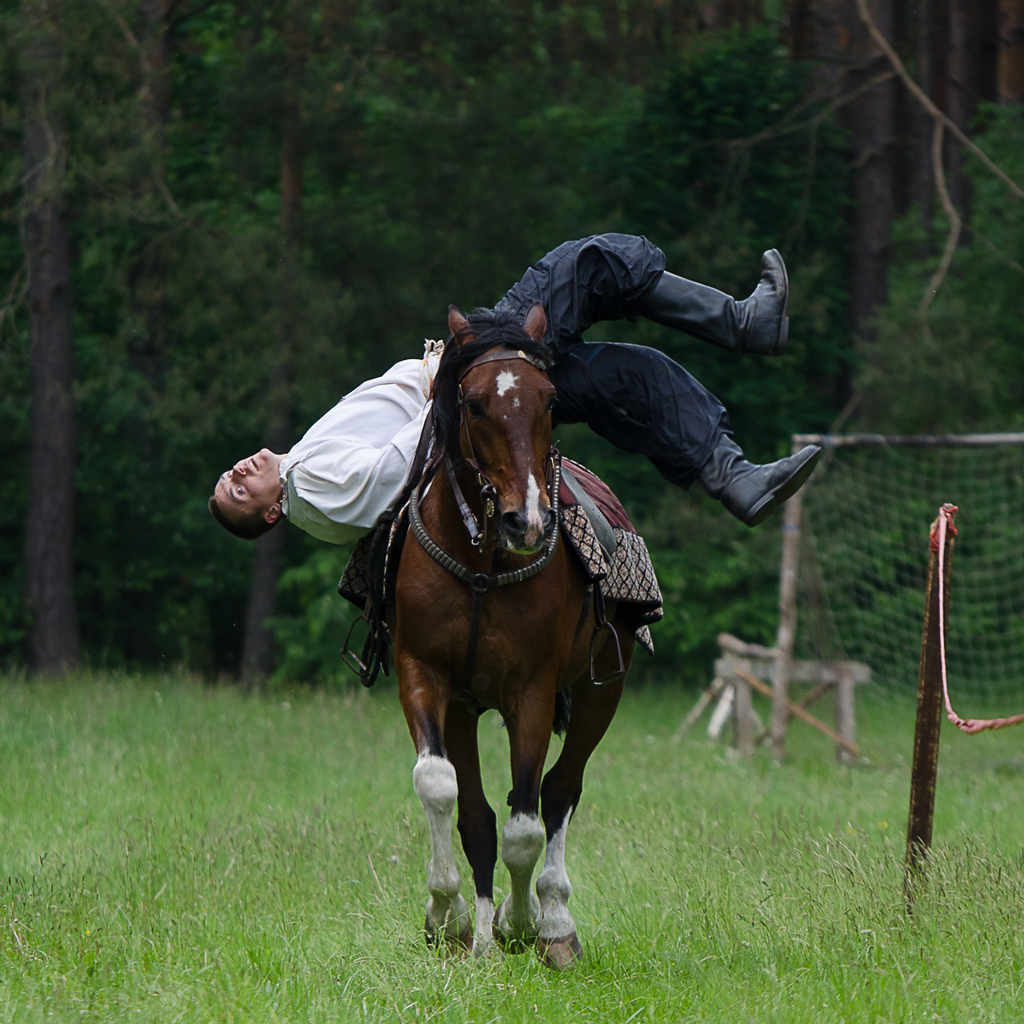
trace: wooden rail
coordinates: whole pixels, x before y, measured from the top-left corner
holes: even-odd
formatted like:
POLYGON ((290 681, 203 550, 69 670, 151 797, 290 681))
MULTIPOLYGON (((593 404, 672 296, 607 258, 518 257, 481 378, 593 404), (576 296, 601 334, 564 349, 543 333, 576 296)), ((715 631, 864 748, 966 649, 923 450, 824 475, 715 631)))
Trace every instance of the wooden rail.
POLYGON ((959 435, 951 434, 929 435, 890 435, 863 433, 843 434, 793 434, 792 441, 794 447, 815 444, 827 448, 862 446, 860 447, 980 447, 1004 444, 1024 444, 1024 432, 973 434, 959 435))
POLYGON ((783 659, 779 649, 744 641, 728 633, 720 633, 717 640, 723 655, 714 662, 714 680, 684 719, 672 739, 677 743, 714 699, 727 700, 734 705, 731 713, 735 717, 737 745, 743 755, 752 755, 755 746, 769 736, 769 730, 757 731, 750 693, 752 689, 773 698, 773 714, 781 706, 783 736, 786 724, 791 717, 799 717, 837 743, 837 757, 844 761, 859 755, 859 749, 855 741, 854 687, 871 681, 870 667, 859 662, 839 661, 786 660, 786 685, 789 681, 813 684, 812 689, 798 701, 791 701, 786 693, 780 702, 777 685, 769 687, 765 682, 777 683, 779 666, 783 659), (806 710, 829 689, 836 692, 836 729, 830 728, 806 710))
MULTIPOLYGON (((790 714, 798 717, 824 734, 855 757, 860 754, 858 744, 850 741, 809 713, 799 704, 787 700, 786 705, 790 714)), ((773 689, 754 676, 740 668, 734 666, 732 672, 751 687, 769 698, 773 697, 773 689)))

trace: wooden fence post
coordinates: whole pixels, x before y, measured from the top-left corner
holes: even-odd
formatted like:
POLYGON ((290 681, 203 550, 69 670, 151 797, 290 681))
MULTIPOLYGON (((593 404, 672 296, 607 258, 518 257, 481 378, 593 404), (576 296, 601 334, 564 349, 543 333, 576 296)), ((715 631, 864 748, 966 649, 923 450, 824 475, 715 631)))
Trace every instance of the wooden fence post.
POLYGON ((731 681, 735 685, 736 693, 734 709, 736 728, 736 739, 739 752, 743 757, 749 758, 753 756, 754 744, 753 707, 750 683, 736 675, 731 681))
MULTIPOLYGON (((851 743, 855 742, 855 706, 853 673, 848 665, 843 665, 840 670, 835 689, 837 729, 840 735, 851 743)), ((847 748, 837 744, 836 751, 837 760, 844 763, 854 762, 854 759, 847 748)))
POLYGON ((946 550, 944 556, 944 606, 940 612, 937 579, 938 552, 931 550, 929 558, 921 653, 919 665, 919 681, 905 860, 905 889, 908 905, 908 911, 912 911, 913 879, 918 873, 931 846, 941 719, 943 706, 939 628, 940 614, 947 634, 953 542, 953 536, 950 530, 946 538, 946 550))
POLYGON ((783 538, 780 568, 779 621, 775 648, 777 652, 773 678, 773 697, 770 726, 773 760, 780 762, 784 759, 788 713, 788 682, 795 636, 797 583, 800 543, 800 532, 802 501, 800 490, 786 501, 784 508, 783 538))

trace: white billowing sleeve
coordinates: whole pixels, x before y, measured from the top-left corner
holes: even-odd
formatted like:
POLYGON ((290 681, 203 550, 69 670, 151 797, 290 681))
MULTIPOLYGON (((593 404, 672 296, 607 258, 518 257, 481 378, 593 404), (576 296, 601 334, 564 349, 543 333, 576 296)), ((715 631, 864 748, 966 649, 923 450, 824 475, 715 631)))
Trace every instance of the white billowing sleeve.
POLYGON ((420 360, 404 360, 385 374, 360 386, 324 415, 283 459, 280 468, 287 519, 314 536, 327 542, 343 544, 365 534, 400 494, 414 456, 428 408, 419 385, 420 360))

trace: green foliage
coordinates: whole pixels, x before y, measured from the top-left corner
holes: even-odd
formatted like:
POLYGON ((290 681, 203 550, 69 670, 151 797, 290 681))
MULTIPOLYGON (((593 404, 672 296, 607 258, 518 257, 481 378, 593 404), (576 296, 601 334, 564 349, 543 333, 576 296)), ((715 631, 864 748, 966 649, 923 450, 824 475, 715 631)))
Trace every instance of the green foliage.
MULTIPOLYGON (((805 100, 807 78, 763 28, 695 39, 678 34, 685 3, 643 2, 617 16, 600 0, 539 5, 424 0, 197 5, 171 35, 167 123, 155 122, 142 50, 151 42, 137 0, 73 1, 66 8, 67 80, 55 103, 66 119, 75 248, 78 472, 75 552, 79 615, 87 656, 95 665, 182 665, 212 675, 236 671, 253 549, 216 528, 204 505, 218 473, 265 442, 270 410, 270 380, 286 307, 298 311, 289 369, 292 436, 297 436, 346 391, 443 332, 447 305, 491 305, 548 247, 593 231, 615 228, 644 232, 668 251, 670 268, 743 295, 751 289, 761 248, 779 244, 791 265, 793 325, 790 352, 783 360, 736 359, 647 325, 599 325, 592 337, 655 343, 681 361, 728 403, 740 440, 756 458, 776 457, 792 430, 827 426, 842 390, 847 358, 842 322, 844 164, 829 123, 785 133, 815 111, 805 100), (302 245, 297 267, 287 254, 279 220, 282 136, 289 89, 297 99, 304 157, 302 245), (298 73, 289 65, 285 35, 292 15, 307 53, 298 73)), ((769 535, 746 535, 706 502, 668 492, 656 473, 576 431, 566 452, 598 465, 647 532, 671 597, 668 621, 658 633, 663 667, 700 675, 723 624, 769 639, 775 554, 769 535)), ((0 349, 0 425, 7 441, 10 470, 0 485, 0 658, 20 661, 25 627, 20 569, 27 472, 30 381, 19 228, 18 9, 11 3, 1 11, 0 282, 9 282, 0 349)), ((343 556, 290 536, 275 624, 280 646, 279 679, 342 680, 336 653, 349 612, 333 594, 343 556)))
MULTIPOLYGON (((863 366, 858 386, 864 393, 862 421, 880 429, 904 432, 941 432, 1020 428, 1024 384, 1024 213, 1021 202, 974 157, 967 157, 965 169, 973 190, 970 226, 964 233, 951 266, 928 311, 925 331, 919 308, 928 283, 938 264, 949 226, 944 216, 936 216, 932 230, 925 230, 919 209, 911 212, 895 226, 889 305, 880 321, 878 342, 862 345, 863 366)), ((1019 107, 983 107, 981 128, 974 141, 1017 183, 1024 181, 1024 117, 1019 107)))
MULTIPOLYGON (((758 27, 747 33, 732 32, 696 39, 645 94, 639 110, 618 122, 613 138, 589 151, 592 170, 605 182, 598 200, 618 212, 616 227, 650 236, 667 252, 669 270, 739 296, 748 294, 756 283, 761 251, 774 246, 783 252, 791 278, 791 337, 783 358, 735 357, 643 320, 637 325, 598 325, 590 336, 654 345, 673 356, 725 402, 740 444, 755 462, 787 455, 791 433, 828 429, 845 394, 851 356, 845 318, 846 196, 847 165, 842 139, 809 99, 809 69, 791 62, 770 31, 758 27)), ((696 491, 688 495, 666 485, 649 466, 617 457, 597 440, 575 436, 583 461, 591 460, 622 497, 649 545, 666 599, 666 619, 654 631, 658 669, 700 679, 716 656, 715 635, 724 629, 761 642, 772 642, 776 625, 778 536, 775 520, 751 533, 696 491)))
MULTIPOLYGON (((284 571, 279 582, 277 613, 270 623, 278 644, 280 662, 270 685, 281 687, 300 681, 326 685, 334 689, 350 686, 356 678, 351 669, 342 663, 337 652, 359 612, 355 606, 339 598, 336 588, 351 552, 351 546, 327 546, 320 544, 302 562, 284 571)), ((366 629, 358 627, 352 636, 355 653, 359 655, 366 629)))
POLYGON ((649 323, 642 324, 641 338, 674 356, 726 404, 740 442, 756 456, 777 456, 791 433, 829 427, 848 375, 849 345, 845 324, 846 184, 848 170, 841 138, 828 121, 812 122, 818 108, 809 101, 809 68, 793 63, 768 29, 756 28, 747 33, 732 32, 695 41, 646 98, 641 114, 620 126, 621 138, 607 158, 607 178, 615 185, 604 201, 616 204, 623 228, 651 236, 667 253, 669 270, 740 296, 749 294, 757 280, 761 251, 775 246, 784 254, 791 279, 791 338, 785 357, 736 359, 649 323))

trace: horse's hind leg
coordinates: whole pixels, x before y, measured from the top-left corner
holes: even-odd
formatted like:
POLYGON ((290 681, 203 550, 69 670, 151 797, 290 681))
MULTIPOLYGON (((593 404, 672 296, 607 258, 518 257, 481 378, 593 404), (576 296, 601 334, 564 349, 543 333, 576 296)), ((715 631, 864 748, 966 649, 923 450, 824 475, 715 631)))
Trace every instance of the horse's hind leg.
MULTIPOLYGON (((577 684, 572 691, 572 709, 561 754, 544 779, 541 790, 543 816, 547 839, 544 867, 536 882, 540 906, 537 949, 544 963, 556 969, 571 967, 582 955, 575 924, 567 906, 572 890, 565 866, 565 844, 568 825, 582 794, 583 775, 588 759, 605 733, 616 711, 623 689, 622 680, 598 687, 588 681, 577 684)), ((632 636, 620 635, 627 666, 632 647, 632 636)), ((614 665, 609 664, 607 671, 613 671, 614 665)))
POLYGON ((406 665, 400 677, 403 709, 417 748, 418 758, 413 771, 413 785, 426 814, 430 833, 431 857, 427 869, 428 898, 425 927, 428 943, 440 936, 450 945, 470 946, 472 931, 469 910, 459 891, 461 881, 452 852, 452 815, 458 795, 456 770, 447 757, 441 741, 443 713, 437 705, 434 689, 426 686, 414 687, 408 684, 419 677, 417 671, 406 665))
POLYGON ((445 728, 445 742, 450 759, 456 770, 458 781, 458 827, 464 850, 473 872, 476 894, 476 927, 473 939, 473 951, 476 956, 485 956, 494 950, 492 927, 494 917, 493 888, 494 869, 497 859, 496 817, 484 794, 480 771, 477 736, 479 716, 457 701, 449 706, 445 728))

